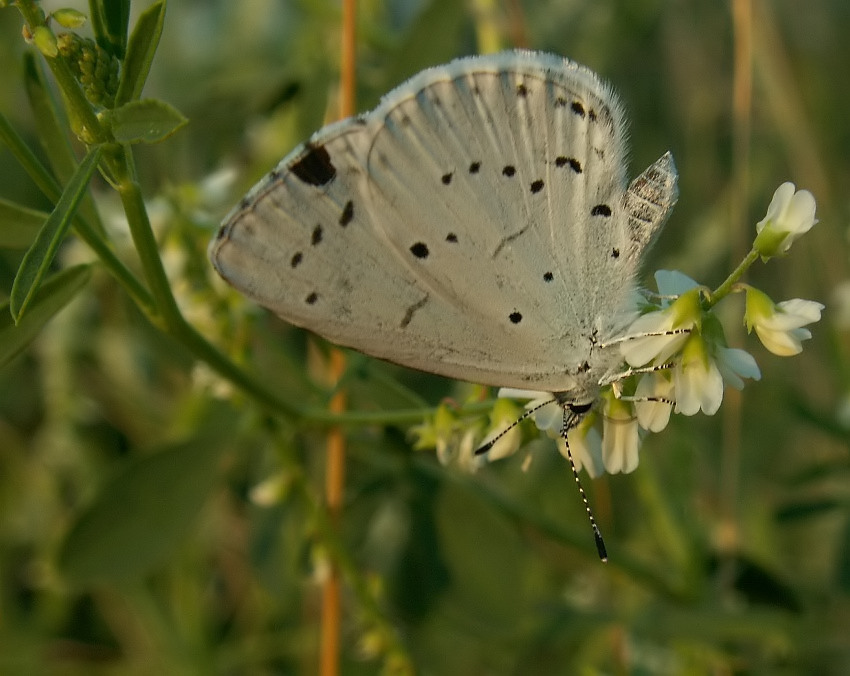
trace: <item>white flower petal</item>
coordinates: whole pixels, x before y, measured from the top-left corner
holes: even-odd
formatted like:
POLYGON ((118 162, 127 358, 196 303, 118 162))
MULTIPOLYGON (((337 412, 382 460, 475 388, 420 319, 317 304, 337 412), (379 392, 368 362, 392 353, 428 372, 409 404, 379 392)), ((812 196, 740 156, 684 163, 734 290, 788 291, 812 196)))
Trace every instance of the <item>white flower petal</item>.
POLYGON ((626 332, 629 337, 620 344, 620 351, 627 363, 633 367, 643 366, 655 358, 661 353, 667 351, 672 343, 681 337, 680 334, 648 336, 644 334, 669 332, 672 328, 673 317, 668 311, 656 311, 641 316, 630 325, 626 332))
POLYGON ((668 377, 659 373, 651 373, 643 376, 638 383, 635 393, 635 407, 638 423, 642 428, 652 432, 659 432, 667 426, 674 405, 665 401, 657 401, 657 399, 665 399, 672 402, 674 398, 673 381, 668 377), (656 399, 656 401, 650 401, 646 399, 656 399))
POLYGON ((726 348, 717 346, 716 363, 724 382, 740 390, 744 386, 743 378, 758 380, 762 377, 759 368, 754 358, 746 351, 733 348, 726 348))
MULTIPOLYGON (((602 440, 598 431, 594 426, 584 427, 580 426, 568 431, 569 450, 577 471, 585 470, 592 479, 601 475, 605 469, 602 460, 602 440)), ((569 459, 566 445, 562 437, 557 442, 557 447, 562 456, 569 459)))
POLYGON ((813 301, 801 299, 792 299, 790 300, 781 302, 776 305, 777 312, 790 317, 794 317, 799 323, 795 326, 801 326, 821 320, 821 313, 825 306, 823 304, 813 301))
POLYGON ((790 232, 800 235, 808 231, 815 223, 816 202, 812 193, 806 190, 800 190, 795 193, 791 199, 783 215, 783 222, 790 232))
POLYGON ((606 403, 603 421, 602 450, 602 457, 605 470, 610 473, 629 473, 638 466, 639 428, 633 407, 620 400, 609 400, 606 403))
MULTIPOLYGON (((563 407, 556 400, 552 400, 537 410, 532 416, 537 427, 542 430, 547 431, 552 431, 557 434, 560 434, 563 424, 563 407)), ((526 408, 531 409, 543 403, 543 400, 538 400, 529 403, 526 408)), ((548 395, 550 399, 552 395, 548 395)))
POLYGON ((779 356, 793 356, 802 352, 802 345, 800 340, 796 339, 791 331, 773 330, 766 328, 761 325, 757 324, 755 328, 756 333, 762 343, 770 352, 779 356))
POLYGON ((716 365, 712 361, 702 391, 701 403, 700 405, 703 412, 707 415, 714 415, 721 405, 723 396, 723 379, 716 365))
POLYGON ((677 365, 674 371, 674 386, 676 394, 675 411, 686 415, 694 415, 700 410, 709 415, 713 415, 718 409, 722 401, 723 387, 723 379, 714 362, 710 362, 707 369, 701 360, 696 359, 684 364, 677 365))
POLYGON ((677 296, 699 286, 697 282, 681 272, 674 270, 658 270, 654 276, 660 296, 677 296))
POLYGON ((757 232, 761 232, 764 227, 770 222, 775 222, 779 220, 793 197, 796 187, 794 183, 789 182, 785 182, 777 188, 769 205, 765 218, 760 221, 757 225, 757 232))
POLYGON ((513 454, 519 449, 522 438, 520 427, 514 422, 503 422, 484 440, 477 445, 478 448, 482 447, 501 434, 499 438, 489 449, 486 453, 486 460, 491 462, 508 457, 513 454))

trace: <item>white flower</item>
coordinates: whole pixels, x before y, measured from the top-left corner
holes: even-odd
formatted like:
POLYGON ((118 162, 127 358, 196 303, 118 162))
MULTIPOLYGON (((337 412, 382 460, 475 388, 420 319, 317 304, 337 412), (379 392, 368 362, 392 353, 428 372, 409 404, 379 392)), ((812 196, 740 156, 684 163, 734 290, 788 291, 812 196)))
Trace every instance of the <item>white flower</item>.
POLYGON ((785 182, 775 192, 764 219, 757 224, 757 236, 753 246, 763 258, 770 257, 787 252, 793 242, 812 227, 818 221, 815 217, 816 203, 812 193, 806 190, 797 191, 793 183, 785 182))
MULTIPOLYGON (((569 455, 562 434, 564 415, 563 405, 554 400, 552 393, 511 388, 501 388, 497 396, 530 400, 525 406, 526 410, 538 409, 531 415, 537 427, 555 439, 560 453, 567 459, 571 456, 577 472, 584 468, 592 478, 599 476, 607 466, 603 461, 603 440, 595 426, 596 414, 591 411, 580 420, 577 425, 568 430, 569 455)), ((616 450, 609 451, 614 455, 619 451, 619 441, 609 441, 608 445, 616 450)))
POLYGON ((492 443, 486 454, 486 459, 490 462, 508 457, 513 454, 519 449, 522 439, 521 429, 517 423, 519 416, 516 406, 508 400, 502 399, 496 402, 490 415, 491 423, 491 431, 484 440, 480 442, 479 447, 492 443))
POLYGON ((699 286, 696 282, 680 272, 660 270, 654 274, 662 301, 662 309, 644 314, 634 321, 625 332, 627 339, 623 340, 620 346, 621 353, 628 364, 633 367, 640 367, 654 360, 661 363, 677 352, 687 339, 688 334, 684 332, 674 332, 674 329, 691 329, 700 319, 699 294, 699 286))
POLYGON ((635 400, 634 404, 639 425, 644 429, 653 432, 659 432, 667 426, 675 399, 673 381, 669 373, 653 372, 643 375, 639 380, 634 396, 635 400))
POLYGON ((792 356, 802 352, 802 341, 811 338, 811 331, 801 327, 820 320, 824 305, 817 302, 800 299, 794 299, 774 304, 766 294, 752 287, 747 287, 745 322, 749 331, 755 330, 760 340, 769 351, 780 356, 792 356))
POLYGON ((676 401, 675 411, 686 415, 694 415, 700 410, 711 416, 719 409, 723 394, 723 379, 717 366, 707 353, 705 344, 700 334, 692 334, 683 349, 681 359, 674 368, 674 385, 676 401))
POLYGON ((638 465, 639 436, 637 419, 631 403, 615 398, 612 394, 605 397, 605 402, 603 419, 602 456, 604 466, 606 471, 611 474, 632 472, 638 465))

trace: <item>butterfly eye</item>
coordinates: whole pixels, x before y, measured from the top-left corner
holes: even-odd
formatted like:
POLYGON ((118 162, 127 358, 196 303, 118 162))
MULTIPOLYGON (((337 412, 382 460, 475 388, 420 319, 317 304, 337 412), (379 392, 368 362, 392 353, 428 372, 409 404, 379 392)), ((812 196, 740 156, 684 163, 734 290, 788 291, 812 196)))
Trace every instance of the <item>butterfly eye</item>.
POLYGON ((571 412, 578 415, 582 415, 586 413, 591 409, 593 402, 587 402, 582 404, 572 403, 567 404, 567 405, 571 412))

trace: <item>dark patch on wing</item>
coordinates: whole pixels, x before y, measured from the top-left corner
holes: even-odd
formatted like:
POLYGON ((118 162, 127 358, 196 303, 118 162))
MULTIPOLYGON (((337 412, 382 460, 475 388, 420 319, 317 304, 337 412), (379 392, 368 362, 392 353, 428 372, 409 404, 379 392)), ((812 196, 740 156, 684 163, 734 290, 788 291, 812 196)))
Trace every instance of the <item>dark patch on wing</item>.
POLYGON ((340 215, 339 224, 343 227, 347 226, 351 222, 353 218, 354 214, 353 202, 350 200, 345 203, 341 216, 340 215))
POLYGON ((429 250, 426 244, 422 242, 417 242, 410 247, 411 253, 416 257, 420 259, 424 259, 428 257, 429 253, 429 250))
POLYGON ((336 169, 331 161, 330 155, 324 146, 315 146, 309 144, 305 146, 305 153, 294 163, 289 167, 293 174, 302 181, 313 186, 324 186, 333 180, 336 174, 336 169))
POLYGON ((415 313, 425 305, 429 301, 429 296, 426 295, 407 309, 403 318, 400 324, 400 328, 405 329, 410 323, 415 313))

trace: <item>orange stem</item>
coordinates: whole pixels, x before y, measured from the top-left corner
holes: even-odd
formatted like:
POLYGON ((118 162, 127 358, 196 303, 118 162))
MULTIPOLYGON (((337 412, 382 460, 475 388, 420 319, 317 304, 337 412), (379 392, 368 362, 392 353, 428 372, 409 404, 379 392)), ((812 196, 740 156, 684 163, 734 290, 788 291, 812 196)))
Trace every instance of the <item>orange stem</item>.
MULTIPOLYGON (((320 676, 336 676, 339 672, 339 645, 341 614, 340 589, 341 585, 339 568, 333 561, 322 591, 321 641, 320 676)), ((334 428, 328 433, 327 442, 325 492, 328 512, 335 527, 339 527, 342 511, 345 477, 345 438, 339 428, 334 428)), ((330 371, 334 382, 338 382, 345 369, 345 356, 340 350, 333 350, 330 355, 330 371)), ((332 413, 339 413, 345 410, 347 402, 345 392, 339 391, 332 397, 329 408, 332 413)))
MULTIPOLYGON (((337 676, 339 672, 339 657, 341 610, 341 584, 339 567, 332 562, 330 572, 323 586, 322 594, 320 660, 320 676, 337 676)), ((344 0, 340 63, 341 90, 340 95, 340 119, 354 115, 355 102, 356 48, 356 0, 344 0)), ((339 528, 342 512, 345 478, 345 438, 339 428, 334 428, 328 433, 327 442, 325 492, 328 512, 335 527, 339 528)), ((339 350, 332 350, 329 367, 332 382, 336 385, 343 374, 346 366, 344 354, 339 350)), ((340 390, 331 399, 329 409, 331 413, 341 413, 347 408, 346 394, 340 390)))

